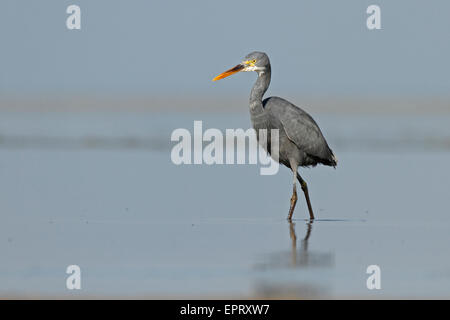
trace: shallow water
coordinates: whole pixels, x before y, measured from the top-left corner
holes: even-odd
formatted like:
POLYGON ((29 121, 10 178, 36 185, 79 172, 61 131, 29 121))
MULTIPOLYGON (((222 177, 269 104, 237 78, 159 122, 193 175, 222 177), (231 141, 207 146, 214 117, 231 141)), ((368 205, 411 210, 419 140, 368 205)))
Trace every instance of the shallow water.
POLYGON ((302 297, 341 298, 450 297, 450 216, 448 206, 450 186, 450 116, 314 115, 339 159, 338 169, 321 167, 301 170, 309 188, 317 219, 308 224, 306 206, 300 193, 293 224, 286 221, 291 189, 291 173, 284 167, 275 176, 260 176, 258 165, 173 165, 170 159, 172 129, 183 127, 192 131, 193 120, 204 119, 204 128, 248 128, 248 114, 212 114, 103 113, 1 112, 0 121, 0 295, 5 296, 197 297, 302 297), (82 271, 82 290, 74 292, 66 289, 66 266, 78 264, 82 271), (373 263, 381 267, 381 290, 368 290, 366 268, 373 263))

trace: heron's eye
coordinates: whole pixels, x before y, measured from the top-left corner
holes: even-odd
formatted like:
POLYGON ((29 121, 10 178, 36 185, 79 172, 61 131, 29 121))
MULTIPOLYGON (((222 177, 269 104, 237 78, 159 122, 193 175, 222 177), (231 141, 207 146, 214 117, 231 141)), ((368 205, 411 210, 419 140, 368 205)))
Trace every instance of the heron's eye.
POLYGON ((256 59, 254 59, 250 61, 252 62, 250 63, 254 63, 252 64, 256 63, 256 59))

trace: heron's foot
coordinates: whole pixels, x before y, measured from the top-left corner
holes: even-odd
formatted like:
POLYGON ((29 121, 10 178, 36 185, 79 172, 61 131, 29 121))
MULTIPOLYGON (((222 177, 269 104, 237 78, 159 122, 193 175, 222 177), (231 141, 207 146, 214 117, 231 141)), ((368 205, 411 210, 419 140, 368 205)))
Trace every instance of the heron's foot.
POLYGON ((290 203, 291 203, 290 206, 289 213, 287 219, 288 221, 292 221, 292 217, 295 207, 298 197, 296 192, 294 192, 291 198, 290 203))

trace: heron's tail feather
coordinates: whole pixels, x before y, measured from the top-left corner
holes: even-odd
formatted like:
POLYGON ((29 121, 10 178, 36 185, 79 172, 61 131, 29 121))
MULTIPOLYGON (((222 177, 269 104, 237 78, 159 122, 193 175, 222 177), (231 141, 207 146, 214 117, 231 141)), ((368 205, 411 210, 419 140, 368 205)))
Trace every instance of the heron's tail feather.
POLYGON ((331 151, 331 155, 332 153, 331 158, 332 158, 331 163, 333 167, 336 167, 338 162, 338 160, 334 153, 331 151))
POLYGON ((335 168, 336 168, 338 161, 337 157, 335 155, 331 149, 328 149, 328 155, 324 158, 320 159, 320 163, 325 164, 323 165, 331 166, 335 168))

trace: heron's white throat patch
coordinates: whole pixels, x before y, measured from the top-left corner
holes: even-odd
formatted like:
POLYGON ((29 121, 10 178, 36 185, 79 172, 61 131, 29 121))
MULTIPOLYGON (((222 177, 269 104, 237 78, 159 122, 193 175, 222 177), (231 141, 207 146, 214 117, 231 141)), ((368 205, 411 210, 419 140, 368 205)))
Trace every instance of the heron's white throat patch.
POLYGON ((255 71, 259 73, 263 73, 265 69, 264 67, 250 66, 248 66, 243 69, 244 72, 248 72, 255 71))

